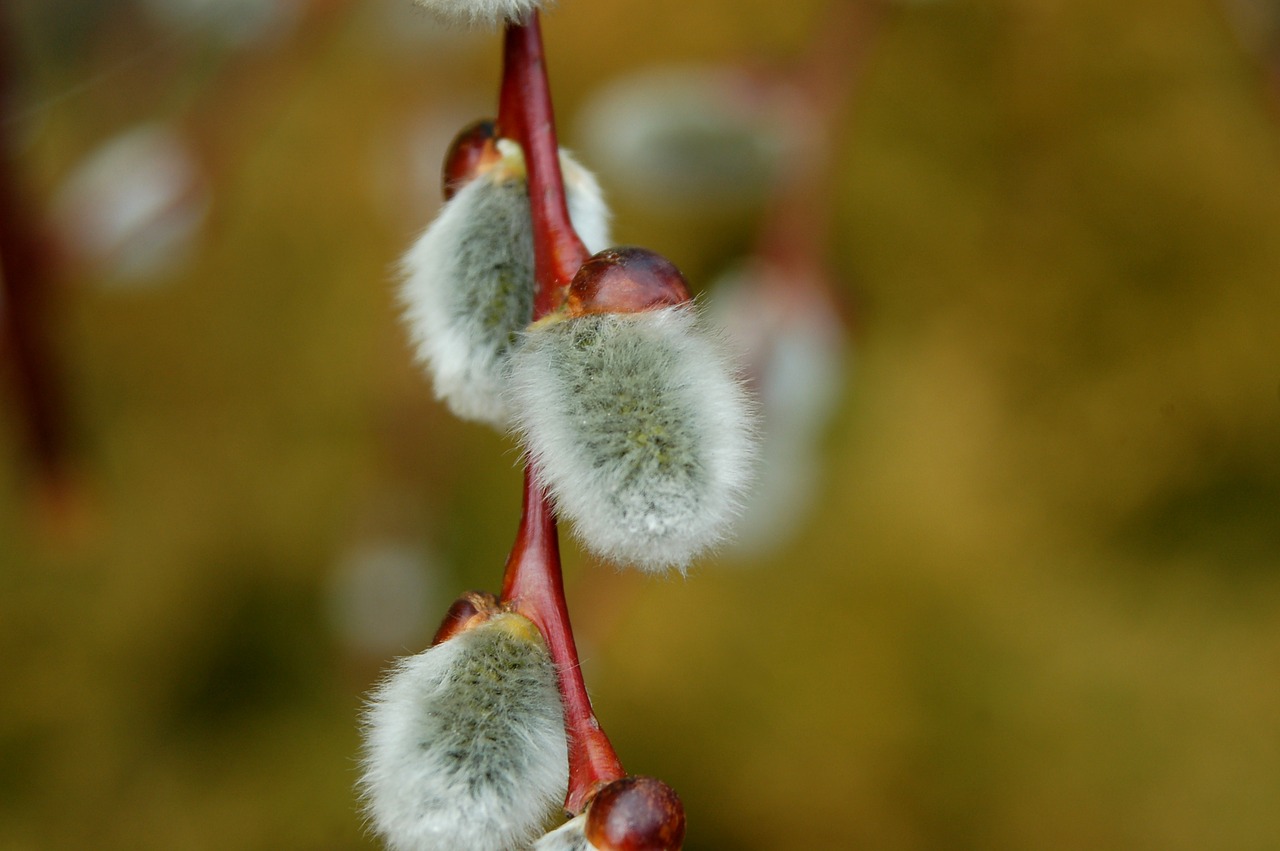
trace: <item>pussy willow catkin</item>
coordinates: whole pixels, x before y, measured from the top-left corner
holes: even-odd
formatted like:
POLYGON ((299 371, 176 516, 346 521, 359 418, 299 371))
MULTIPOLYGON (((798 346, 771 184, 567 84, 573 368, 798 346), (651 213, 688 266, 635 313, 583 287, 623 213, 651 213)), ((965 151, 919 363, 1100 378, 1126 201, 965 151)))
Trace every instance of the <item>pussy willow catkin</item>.
POLYGON ((372 827, 394 851, 502 851, 525 846, 537 835, 550 811, 563 799, 567 784, 567 751, 563 714, 554 668, 540 634, 530 621, 517 614, 500 614, 417 655, 400 660, 384 682, 373 692, 365 720, 365 758, 361 787, 372 827))
POLYGON ((540 8, 546 4, 540 0, 414 0, 415 4, 425 9, 442 22, 458 25, 487 26, 495 26, 506 20, 518 20, 531 11, 540 8))
MULTIPOLYGON (((503 395, 503 368, 510 348, 531 317, 534 287, 533 237, 523 158, 517 144, 504 139, 497 144, 502 157, 459 189, 402 259, 400 295, 410 339, 432 379, 435 392, 457 416, 502 427, 509 419, 503 395)), ((563 151, 561 156, 571 220, 587 246, 603 247, 608 241, 608 211, 595 178, 563 151)))
POLYGON ((560 513, 572 521, 574 532, 587 548, 606 558, 652 570, 686 566, 693 557, 720 542, 727 534, 750 479, 754 448, 749 403, 720 344, 702 328, 692 307, 685 305, 625 314, 600 313, 541 323, 522 336, 509 361, 509 401, 516 425, 560 513))

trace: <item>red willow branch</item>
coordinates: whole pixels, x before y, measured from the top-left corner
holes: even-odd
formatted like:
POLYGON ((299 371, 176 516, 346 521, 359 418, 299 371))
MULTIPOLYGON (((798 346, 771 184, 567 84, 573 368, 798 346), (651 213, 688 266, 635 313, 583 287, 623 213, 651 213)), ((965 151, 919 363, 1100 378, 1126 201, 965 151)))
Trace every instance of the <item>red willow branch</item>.
POLYGON ((64 404, 47 337, 48 305, 50 295, 49 248, 31 220, 31 209, 21 195, 19 170, 8 143, 9 116, 15 114, 13 96, 15 90, 13 44, 5 13, 0 10, 0 352, 10 365, 14 390, 34 465, 47 482, 55 484, 67 470, 68 444, 64 404))
POLYGON ((590 798, 602 785, 624 777, 626 773, 607 736, 596 719, 583 680, 564 594, 555 517, 545 491, 536 483, 536 474, 531 464, 525 470, 523 513, 516 541, 508 562, 501 598, 535 623, 544 636, 556 668, 565 714, 568 743, 569 786, 564 808, 572 815, 581 812, 590 798))
MULTIPOLYGON (((555 515, 545 489, 539 485, 536 468, 530 460, 525 469, 523 511, 517 538, 507 564, 501 599, 532 620, 543 634, 556 667, 564 706, 569 758, 569 787, 564 809, 577 815, 599 787, 626 774, 609 740, 596 719, 583 681, 564 593, 555 515)), ((538 16, 534 11, 523 24, 508 23, 505 31, 504 62, 498 121, 498 135, 517 140, 524 154, 532 219, 536 288, 532 320, 536 321, 561 306, 567 286, 589 255, 569 220, 538 16)))
POLYGON ((762 255, 791 274, 784 276, 802 286, 822 279, 824 266, 821 259, 831 239, 832 140, 838 135, 839 123, 863 80, 874 47, 879 39, 890 10, 887 0, 837 0, 829 2, 799 66, 777 83, 794 90, 793 100, 803 111, 808 130, 795 172, 773 199, 758 236, 762 255))
POLYGON ((533 320, 537 320, 559 307, 566 287, 589 254, 570 222, 563 184, 553 110, 546 72, 539 18, 535 10, 524 24, 508 24, 505 31, 504 62, 497 127, 500 136, 515 139, 522 147, 526 164, 534 236, 536 290, 533 320))

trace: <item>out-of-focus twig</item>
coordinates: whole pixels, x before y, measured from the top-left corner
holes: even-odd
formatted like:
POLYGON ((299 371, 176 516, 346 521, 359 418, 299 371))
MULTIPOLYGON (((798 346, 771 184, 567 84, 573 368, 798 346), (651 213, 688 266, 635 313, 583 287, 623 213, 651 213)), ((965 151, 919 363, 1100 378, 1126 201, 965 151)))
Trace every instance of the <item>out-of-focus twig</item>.
MULTIPOLYGON (((34 209, 23 190, 19 165, 7 132, 11 126, 0 121, 0 343, 17 420, 22 432, 31 468, 46 486, 58 489, 69 471, 70 458, 67 407, 53 352, 49 329, 53 321, 52 252, 38 224, 34 209)), ((0 10, 0 117, 14 112, 16 84, 15 43, 5 8, 0 10)))

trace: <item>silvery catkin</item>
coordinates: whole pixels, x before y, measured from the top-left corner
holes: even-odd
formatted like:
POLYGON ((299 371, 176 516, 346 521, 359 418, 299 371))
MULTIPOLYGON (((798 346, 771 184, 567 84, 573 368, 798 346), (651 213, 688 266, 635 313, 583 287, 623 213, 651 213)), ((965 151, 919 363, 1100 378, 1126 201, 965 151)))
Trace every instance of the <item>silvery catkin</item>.
POLYGON ((597 313, 540 322, 524 334, 511 356, 509 393, 515 424, 560 514, 572 521, 574 532, 587 548, 605 558, 651 570, 685 567, 696 555, 720 542, 727 534, 750 479, 754 450, 751 407, 722 345, 702 328, 691 304, 630 313, 597 313))
MULTIPOLYGON (((399 291, 408 332, 418 356, 432 379, 435 392, 458 417, 503 427, 509 419, 502 392, 504 362, 518 333, 530 323, 534 291, 532 227, 523 157, 519 146, 507 139, 496 143, 502 158, 461 187, 400 261, 403 283, 399 291)), ((608 243, 608 211, 595 178, 562 150, 561 158, 571 219, 587 247, 602 247, 608 243)))
POLYGON ((505 21, 518 21, 530 12, 547 5, 540 0, 414 0, 415 4, 425 9, 442 22, 449 24, 493 27, 505 21))
POLYGON ((506 613, 459 633, 421 653, 399 661, 385 681, 373 692, 365 719, 365 757, 360 784, 372 828, 395 851, 503 851, 527 845, 538 834, 548 814, 563 799, 567 784, 567 744, 555 669, 536 626, 521 615, 506 613))

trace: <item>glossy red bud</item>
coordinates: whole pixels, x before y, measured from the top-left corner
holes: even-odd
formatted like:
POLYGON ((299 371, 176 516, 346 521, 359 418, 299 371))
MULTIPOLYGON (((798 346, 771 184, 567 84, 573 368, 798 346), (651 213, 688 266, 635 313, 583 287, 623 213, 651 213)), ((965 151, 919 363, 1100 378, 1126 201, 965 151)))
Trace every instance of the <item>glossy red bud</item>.
POLYGON ((500 610, 500 605, 494 595, 484 592, 470 591, 459 598, 451 605, 436 632, 431 643, 432 646, 438 645, 480 621, 486 620, 493 614, 500 610))
POLYGON ((499 159, 500 155, 496 148, 497 132, 493 120, 484 119, 469 125, 455 137, 446 155, 442 171, 444 198, 448 200, 469 181, 499 159))
POLYGON ((592 256, 579 268, 570 285, 567 301, 568 312, 574 316, 598 313, 630 313, 681 304, 691 299, 686 281, 674 264, 655 252, 637 247, 609 248, 592 256))
POLYGON ((587 813, 586 836, 598 851, 680 851, 685 833, 685 818, 682 803, 674 790, 661 781, 651 777, 629 776, 605 785, 591 801, 587 813))

